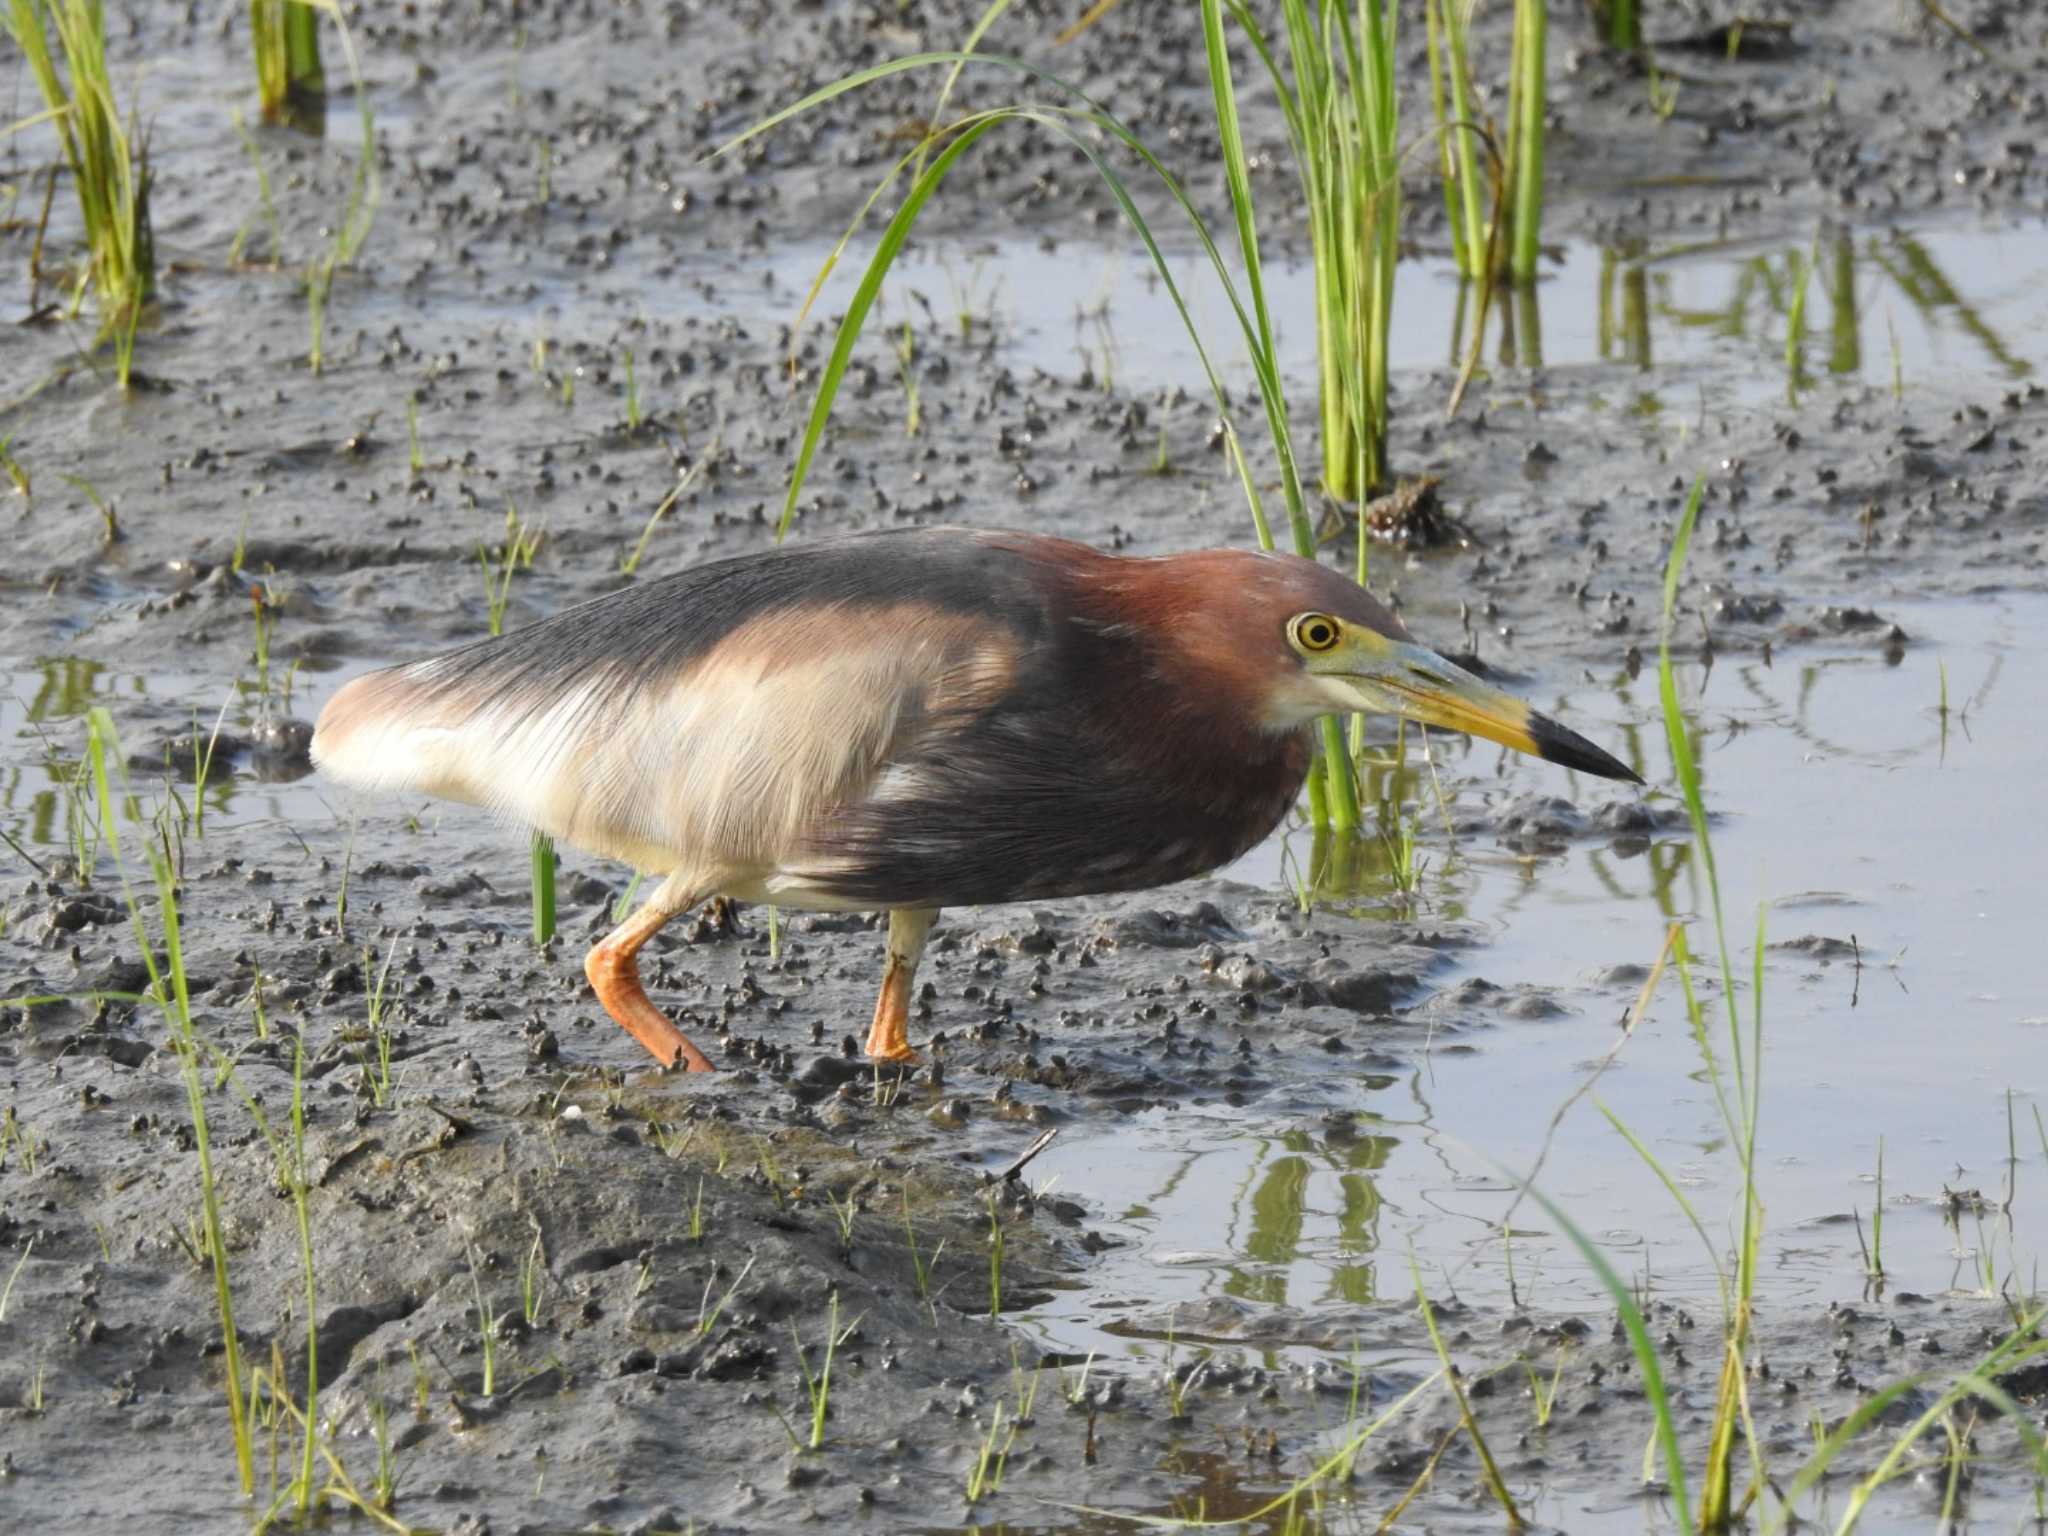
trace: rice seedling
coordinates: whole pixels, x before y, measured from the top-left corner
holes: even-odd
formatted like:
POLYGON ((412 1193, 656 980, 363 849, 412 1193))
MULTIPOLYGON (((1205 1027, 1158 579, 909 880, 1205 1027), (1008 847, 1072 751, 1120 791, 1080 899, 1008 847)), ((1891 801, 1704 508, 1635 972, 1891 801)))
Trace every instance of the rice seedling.
POLYGON ((477 1253, 473 1245, 466 1251, 472 1285, 482 1358, 481 1393, 487 1397, 494 1396, 498 1354, 499 1334, 503 1316, 492 1311, 486 1299, 479 1269, 477 1253))
POLYGON ((241 265, 252 232, 260 220, 269 235, 268 261, 273 264, 282 259, 283 245, 281 227, 274 200, 270 181, 258 142, 248 129, 242 114, 238 110, 231 113, 230 121, 257 178, 258 204, 238 229, 231 243, 227 259, 230 266, 241 265))
POLYGON ((90 481, 80 476, 60 473, 60 478, 84 495, 102 519, 103 543, 110 547, 119 542, 123 537, 115 504, 102 496, 90 481))
POLYGON ((376 170, 374 121, 360 64, 340 0, 290 0, 290 7, 322 11, 334 21, 357 102, 361 139, 349 193, 340 218, 335 221, 334 240, 328 249, 308 264, 305 279, 310 330, 308 366, 317 375, 324 363, 324 318, 336 271, 352 263, 372 229, 381 192, 376 170))
POLYGON ((419 426, 418 394, 409 394, 406 403, 407 428, 409 449, 408 461, 410 471, 415 477, 423 472, 424 463, 419 426))
POLYGON ((755 1260, 751 1255, 746 1264, 718 1299, 716 1305, 711 1305, 711 1294, 716 1278, 716 1267, 707 1275, 696 1325, 698 1337, 708 1337, 714 1330, 721 1314, 730 1303, 753 1266, 755 1260))
POLYGON ((1567 1351, 1564 1346, 1560 1344, 1553 1368, 1547 1380, 1543 1379, 1526 1358, 1519 1360, 1526 1377, 1533 1407, 1535 1427, 1540 1430, 1547 1427, 1552 1418, 1560 1386, 1567 1351))
POLYGON ((715 440, 708 452, 691 463, 683 472, 669 492, 656 507, 645 524, 638 540, 621 564, 622 573, 629 577, 636 575, 654 533, 666 515, 689 489, 706 464, 717 455, 718 445, 715 440))
POLYGON ((325 94, 325 79, 320 57, 317 10, 301 0, 250 0, 251 36, 257 75, 260 107, 265 120, 317 129, 325 94))
POLYGON ((4 474, 13 486, 15 493, 27 500, 32 494, 32 481, 28 470, 12 452, 11 447, 16 434, 9 434, 0 438, 0 474, 4 474))
POLYGON ((906 401, 905 432, 907 437, 915 438, 921 435, 923 424, 919 386, 915 370, 916 349, 914 336, 910 323, 906 318, 893 348, 906 401))
POLYGON ((206 794, 215 754, 225 718, 234 697, 232 691, 224 701, 202 751, 199 739, 198 716, 194 714, 191 741, 194 770, 193 819, 195 835, 203 837, 206 794))
POLYGON ((815 1450, 822 1446, 826 1421, 829 1415, 831 1375, 837 1348, 860 1326, 858 1317, 842 1331, 838 1325, 839 1297, 835 1288, 830 1295, 824 1360, 817 1373, 812 1371, 803 1345, 792 1324, 792 1341, 811 1414, 807 1448, 815 1450))
POLYGON ((143 840, 158 900, 158 936, 153 941, 145 921, 141 901, 130 882, 114 809, 115 803, 108 763, 124 763, 111 715, 97 705, 87 715, 87 744, 101 825, 119 868, 124 896, 150 983, 150 998, 164 1016, 185 1085, 199 1172, 201 1221, 215 1284, 216 1309, 222 1330, 226 1394, 241 1488, 245 1495, 255 1492, 253 1445, 243 1406, 244 1373, 232 1302, 227 1248, 223 1236, 209 1125, 199 1067, 200 1049, 185 970, 176 886, 170 867, 154 842, 143 840))
POLYGON ((9 0, 4 24, 34 74, 71 173, 90 255, 73 284, 69 307, 74 315, 89 288, 97 294, 102 338, 115 341, 118 381, 125 391, 130 381, 136 328, 154 288, 155 260, 149 213, 151 176, 146 148, 132 110, 124 129, 106 61, 102 0, 9 0))
POLYGON ((377 1453, 376 1468, 370 1494, 371 1503, 378 1509, 389 1512, 395 1504, 399 1480, 389 1424, 389 1412, 384 1393, 382 1363, 378 1366, 377 1389, 370 1397, 367 1406, 377 1453))
MULTIPOLYGON (((1871 1224, 1871 1244, 1863 1250, 1865 1272, 1870 1279, 1881 1282, 1885 1276, 1882 1253, 1882 1231, 1884 1208, 1884 1169, 1883 1138, 1880 1134, 1877 1144, 1875 1191, 1871 1224)), ((1863 1244, 1860 1220, 1857 1225, 1859 1245, 1863 1244)))
POLYGON ((965 1490, 966 1502, 971 1506, 1001 1490, 1008 1458, 1020 1431, 1020 1418, 1014 1417, 1005 1425, 1003 1403, 999 1398, 993 1408, 987 1430, 982 1440, 976 1460, 969 1470, 965 1490))
POLYGON ((931 1289, 932 1275, 946 1242, 943 1238, 927 1259, 919 1249, 909 1209, 908 1192, 903 1193, 903 1216, 907 1250, 911 1259, 917 1296, 924 1303, 936 1322, 935 1301, 931 1289))
POLYGON ((705 1230, 703 1207, 704 1180, 700 1175, 691 1208, 688 1226, 688 1236, 692 1242, 701 1244, 705 1230))
MULTIPOLYGON (((2016 1128, 2013 1107, 2013 1091, 2009 1086, 2006 1092, 2007 1141, 2008 1145, 2006 1162, 2007 1180, 2005 1196, 1999 1208, 2009 1217, 2017 1194, 2016 1188, 2018 1163, 2016 1128)), ((1880 1172, 1881 1166, 1882 1144, 1880 1140, 1880 1172)))
POLYGON ((1815 262, 1809 254, 1795 249, 1788 256, 1792 280, 1791 300, 1786 315, 1785 362, 1788 374, 1788 387, 1794 394, 1808 383, 1805 365, 1806 310, 1815 262))
MULTIPOLYGON (((393 1041, 385 1019, 385 998, 389 974, 399 939, 394 935, 367 994, 367 1034, 363 1072, 373 1107, 381 1109, 390 1107, 392 1098, 391 1051, 393 1041)), ((369 977, 375 957, 372 949, 365 947, 362 953, 362 965, 365 977, 369 977)))
POLYGON ((412 1401, 416 1421, 423 1422, 427 1419, 432 1393, 432 1382, 415 1340, 408 1338, 406 1342, 407 1355, 412 1369, 412 1401))
MULTIPOLYGON (((1442 181, 1459 271, 1466 277, 1488 284, 1503 276, 1519 286, 1534 282, 1540 254, 1547 38, 1545 6, 1538 0, 1516 0, 1513 9, 1506 131, 1481 116, 1470 68, 1470 27, 1477 0, 1430 0, 1428 11, 1432 91, 1442 181)), ((1482 291, 1480 331, 1491 288, 1482 291)))
MULTIPOLYGON (((295 1036, 291 1098, 286 1132, 274 1130, 259 1101, 237 1082, 246 1109, 273 1154, 278 1182, 292 1201, 299 1240, 306 1324, 305 1403, 300 1471, 290 1488, 300 1517, 307 1515, 315 1495, 314 1483, 318 1390, 317 1272, 314 1259, 309 1179, 305 1153, 305 1062, 303 1038, 295 1036)), ((274 1368, 271 1380, 272 1395, 282 1392, 284 1373, 274 1368)), ((215 1052, 231 1072, 232 1061, 215 1052)))
POLYGON ((477 556, 485 586, 487 632, 493 637, 502 636, 514 575, 523 570, 530 570, 544 538, 544 528, 524 523, 515 506, 508 502, 505 526, 505 538, 494 561, 491 549, 479 542, 477 556))
POLYGON ((1511 189, 1511 237, 1508 262, 1509 277, 1520 287, 1535 282, 1539 257, 1542 214, 1547 57, 1547 0, 1515 0, 1508 108, 1510 123, 1506 173, 1511 189))
POLYGON ((23 1249, 20 1257, 10 1271, 5 1287, 0 1289, 0 1322, 4 1322, 14 1289, 32 1254, 41 1234, 31 1234, 23 1249))
POLYGON ((842 1258, 850 1262, 853 1250, 853 1235, 854 1223, 860 1207, 857 1197, 851 1190, 843 1197, 829 1190, 824 1195, 838 1230, 842 1258))
MULTIPOLYGON (((1308 207, 1315 282, 1324 486, 1340 501, 1366 497, 1385 481, 1388 345, 1401 207, 1398 102, 1394 78, 1397 11, 1387 0, 1359 0, 1355 24, 1344 4, 1281 0, 1287 68, 1244 0, 1228 0, 1229 13, 1250 39, 1276 90, 1308 207)), ((1256 265, 1250 190, 1218 0, 1203 5, 1204 37, 1231 192, 1249 279, 1262 330, 1268 326, 1256 265)))
POLYGON ((1424 1292, 1419 1268, 1411 1250, 1409 1265, 1419 1311, 1440 1364, 1443 1377, 1456 1403, 1463 1431, 1478 1455, 1486 1488, 1503 1510, 1511 1530, 1521 1530, 1525 1523, 1473 1414, 1459 1374, 1450 1358, 1437 1324, 1434 1308, 1424 1292))
POLYGON ((1077 1407, 1087 1399, 1088 1381, 1097 1352, 1091 1350, 1085 1358, 1077 1375, 1071 1379, 1065 1366, 1057 1367, 1057 1373, 1062 1397, 1070 1406, 1077 1407))
MULTIPOLYGON (((324 1505, 331 1500, 347 1506, 393 1536, 432 1536, 429 1531, 410 1526, 389 1512, 389 1497, 383 1492, 386 1473, 390 1474, 389 1488, 395 1493, 396 1478, 385 1457, 380 1454, 378 1482, 366 1493, 355 1481, 328 1436, 321 1435, 300 1408, 285 1395, 275 1394, 272 1399, 274 1411, 312 1437, 318 1456, 325 1465, 327 1475, 314 1494, 314 1502, 324 1505)), ((255 1536, 260 1536, 280 1513, 282 1504, 275 1504, 256 1521, 255 1536)))
POLYGON ((556 932, 556 889, 557 859, 554 840, 545 833, 537 831, 531 835, 530 850, 532 934, 536 947, 544 947, 554 939, 556 932))
POLYGON ((1610 48, 1632 52, 1643 48, 1640 8, 1636 0, 1594 0, 1593 8, 1602 36, 1610 48))
POLYGON ((756 1155, 755 1170, 769 1193, 778 1211, 784 1210, 786 1191, 772 1145, 766 1137, 756 1137, 756 1155))
POLYGON ((10 1104, 0 1116, 0 1170, 4 1170, 10 1152, 16 1157, 22 1171, 31 1176, 38 1172, 44 1145, 41 1136, 19 1119, 14 1106, 10 1104))
POLYGON ((532 1242, 518 1268, 518 1314, 528 1329, 541 1326, 541 1298, 547 1294, 547 1262, 541 1253, 541 1229, 535 1227, 532 1242))
POLYGON ((623 367, 625 379, 625 406, 629 431, 638 432, 643 420, 637 386, 634 351, 631 347, 623 348, 623 367))
POLYGON ((1170 1320, 1165 1342, 1163 1377, 1167 1393, 1170 1423, 1182 1424, 1189 1420, 1187 1396, 1189 1390, 1206 1372, 1205 1364, 1199 1360, 1184 1368, 1175 1365, 1177 1343, 1173 1324, 1170 1320))

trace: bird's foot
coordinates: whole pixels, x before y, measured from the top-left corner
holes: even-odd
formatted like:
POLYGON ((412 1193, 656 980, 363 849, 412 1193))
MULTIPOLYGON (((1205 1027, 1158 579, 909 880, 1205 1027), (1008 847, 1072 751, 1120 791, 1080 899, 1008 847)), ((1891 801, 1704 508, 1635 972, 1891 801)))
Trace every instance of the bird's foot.
POLYGON ((715 1072, 713 1063, 647 997, 639 977, 633 952, 599 943, 586 955, 586 974, 599 1001, 609 1015, 631 1033, 664 1067, 692 1072, 715 1072))
POLYGON ((919 1064, 923 1058, 909 1045, 902 1021, 878 1020, 871 1030, 863 1052, 869 1060, 879 1063, 912 1066, 919 1064))

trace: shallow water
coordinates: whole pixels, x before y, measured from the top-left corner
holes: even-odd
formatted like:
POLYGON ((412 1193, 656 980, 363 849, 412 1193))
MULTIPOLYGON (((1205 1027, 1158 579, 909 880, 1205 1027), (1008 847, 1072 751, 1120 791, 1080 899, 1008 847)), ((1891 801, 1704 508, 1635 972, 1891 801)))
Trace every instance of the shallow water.
MULTIPOLYGON (((70 849, 76 834, 95 839, 97 816, 83 751, 83 717, 95 706, 114 708, 129 719, 145 709, 162 723, 158 734, 128 740, 131 782, 144 792, 168 777, 185 800, 192 796, 191 776, 145 768, 148 742, 176 735, 182 744, 195 738, 203 752, 218 723, 227 738, 248 730, 255 708, 252 691, 181 673, 147 674, 79 656, 52 656, 0 671, 0 739, 10 746, 0 765, 0 831, 52 857, 70 849)), ((253 826, 258 821, 305 826, 332 820, 325 787, 315 778, 274 779, 228 745, 217 750, 206 777, 205 812, 215 827, 253 826)))
MULTIPOLYGON (((2048 597, 2014 594, 1967 602, 1878 604, 1911 638, 1895 660, 1867 642, 1819 647, 1768 665, 1753 655, 1678 668, 1702 770, 1745 1029, 1758 902, 1765 903, 1765 1061, 1758 1159, 1768 1224, 1760 1289, 1768 1304, 1854 1298, 1865 1289, 1854 1211, 1869 1234, 1880 1136, 1884 1144, 1883 1262, 1892 1287, 1925 1294, 1980 1291, 1987 1262, 1997 1284, 2029 1285, 2048 1222, 2047 1154, 2037 1121, 2047 1025, 2027 876, 2048 851, 2039 819, 2037 722, 2048 709, 2048 675, 2029 663, 2048 643, 2048 597), (1973 1189, 2005 1203, 2008 1090, 2019 1166, 2011 1210, 1944 1220, 1944 1191, 1973 1189), (1826 957, 1781 946, 1814 936, 1850 951, 1826 957)), ((1125 1247, 1106 1256, 1088 1294, 1035 1315, 1048 1342, 1066 1351, 1156 1355, 1164 1304, 1220 1297, 1301 1307, 1409 1295, 1411 1252, 1432 1294, 1502 1303, 1515 1297, 1548 1310, 1608 1310, 1595 1278, 1542 1213, 1526 1202, 1513 1216, 1512 1260, 1499 1228, 1568 1091, 1614 1043, 1642 973, 1606 980, 1609 966, 1654 962, 1669 921, 1693 916, 1703 999, 1725 1070, 1728 1048, 1711 950, 1711 901, 1682 829, 1662 830, 1639 852, 1590 835, 1555 857, 1515 855, 1490 833, 1448 841, 1428 799, 1414 808, 1425 867, 1413 922, 1455 914, 1485 929, 1487 942, 1429 979, 1441 990, 1473 976, 1551 991, 1559 1012, 1440 1040, 1418 1071, 1333 1070, 1321 1099, 1287 1108, 1153 1110, 1107 1136, 1071 1130, 1031 1170, 1096 1196, 1125 1247), (1333 1135, 1316 1117, 1330 1109, 1358 1111, 1354 1135, 1333 1135)), ((1740 1184, 1674 979, 1667 975, 1635 1037, 1597 1084, 1597 1097, 1643 1137, 1724 1245, 1740 1184)), ((1540 1182, 1632 1278, 1692 1296, 1712 1293, 1712 1263, 1669 1194, 1587 1100, 1557 1128, 1540 1182)), ((1636 679, 1538 692, 1542 705, 1597 740, 1643 743, 1652 784, 1671 781, 1651 671, 1636 679)), ((1481 776, 1454 795, 1451 815, 1514 795, 1562 788, 1545 765, 1439 737, 1436 750, 1481 776)), ((1282 836, 1232 871, 1246 880, 1280 882, 1289 852, 1282 836)))
MULTIPOLYGON (((1864 384, 1915 396, 1963 380, 2025 380, 2048 364, 2048 297, 2032 276, 2048 265, 2048 227, 2028 224, 1999 229, 1841 231, 1814 245, 1728 241, 1618 251, 1577 242, 1559 247, 1533 294, 1497 294, 1487 315, 1483 365, 1574 370, 1616 365, 1616 403, 1641 413, 1769 403, 1824 381, 1864 384), (1796 308, 1800 346, 1788 347, 1796 308)), ((1010 240, 965 250, 911 246, 898 261, 871 324, 938 321, 1001 345, 1014 366, 1069 379, 1083 373, 1130 390, 1200 386, 1202 366, 1170 293, 1141 249, 1071 241, 1032 243, 1010 240)), ((1404 369, 1464 366, 1480 299, 1444 253, 1419 253, 1402 262, 1389 351, 1404 369)), ((1181 252, 1168 258, 1194 324, 1226 382, 1241 388, 1252 379, 1236 319, 1205 257, 1181 252)), ((1269 254, 1268 297, 1285 360, 1305 400, 1314 356, 1313 271, 1301 260, 1269 254)), ((795 314, 830 248, 794 248, 724 276, 719 301, 758 310, 763 265, 795 314)), ((835 272, 813 316, 835 316, 867 254, 856 247, 835 272)))

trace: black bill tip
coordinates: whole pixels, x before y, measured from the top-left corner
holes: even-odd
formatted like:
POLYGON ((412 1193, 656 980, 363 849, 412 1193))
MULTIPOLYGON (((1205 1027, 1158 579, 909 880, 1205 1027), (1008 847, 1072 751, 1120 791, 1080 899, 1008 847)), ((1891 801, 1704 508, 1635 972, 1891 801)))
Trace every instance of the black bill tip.
POLYGON ((1542 758, 1569 768, 1603 778, 1642 784, 1643 780, 1640 775, 1607 752, 1576 733, 1539 714, 1532 712, 1527 723, 1528 732, 1542 758))

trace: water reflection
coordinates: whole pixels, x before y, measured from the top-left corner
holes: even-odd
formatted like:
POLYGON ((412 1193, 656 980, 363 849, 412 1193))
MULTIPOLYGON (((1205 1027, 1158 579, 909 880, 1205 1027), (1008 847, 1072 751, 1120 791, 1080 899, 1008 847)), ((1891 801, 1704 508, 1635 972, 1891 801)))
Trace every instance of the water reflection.
MULTIPOLYGON (((1654 251, 1637 241, 1598 249, 1593 287, 1592 357, 1648 372, 1658 363, 1661 334, 1669 361, 1683 361, 1697 352, 1692 336, 1776 360, 1793 392, 1810 387, 1810 358, 1816 351, 1827 374, 1848 379, 1880 364, 1902 388, 1908 371, 1894 317, 1899 311, 1914 315, 1929 342, 1960 335, 1999 375, 2016 380, 2031 376, 2036 364, 2015 350, 2007 335, 2026 332, 2027 317, 2008 326, 1965 297, 1932 238, 1896 231, 1864 237, 1839 228, 1808 244, 1761 251, 1734 244, 1654 251), (1874 355, 1864 339, 1864 322, 1873 312, 1885 316, 1885 345, 1874 355)), ((1578 300, 1572 269, 1582 256, 1574 251, 1544 284, 1496 294, 1484 309, 1498 331, 1494 354, 1502 367, 1543 368, 1545 324, 1578 300)), ((1481 308, 1470 284, 1460 284, 1448 329, 1452 364, 1463 361, 1481 308)), ((1638 408, 1655 408, 1655 396, 1645 395, 1638 408)))
MULTIPOLYGON (((1874 1130, 1920 1158, 1898 1187, 1936 1191, 2004 1148, 2003 1096, 2040 1029, 2023 872, 2042 858, 2033 731, 2048 673, 2009 663, 2048 645, 2048 603, 2010 594, 1992 602, 1885 606, 1917 643, 1897 655, 1854 635, 1787 655, 1685 661, 1676 678, 1689 743, 1706 785, 1740 989, 1751 991, 1748 938, 1760 906, 1766 911, 1775 1285, 1801 1296, 1862 1272, 1852 1227, 1814 1224, 1867 1198, 1874 1130), (1897 964, 1899 986, 1873 986, 1808 938, 1859 942, 1864 968, 1897 964), (1930 997, 1955 1027, 1929 1029, 1930 997)), ((1478 950, 1450 950, 1429 984, 1450 995, 1468 978, 1551 990, 1557 1008, 1516 1017, 1480 1003, 1453 1059, 1433 1044, 1401 1075, 1333 1075, 1308 1104, 1187 1105, 1143 1114, 1116 1134, 1114 1159, 1080 1136, 1042 1160, 1128 1245, 1106 1255, 1082 1306, 1037 1318, 1057 1348, 1158 1355, 1174 1317, 1189 1348, 1205 1301, 1300 1309, 1313 1336, 1316 1309, 1405 1297, 1409 1247, 1427 1274, 1455 1271, 1461 1295, 1507 1298, 1498 1224, 1514 1192, 1499 1170, 1527 1166, 1587 1063, 1606 1051, 1670 920, 1698 920, 1714 903, 1675 799, 1652 791, 1658 824, 1630 834, 1593 831, 1532 852, 1491 830, 1493 808, 1558 788, 1541 766, 1433 736, 1453 837, 1413 739, 1405 762, 1376 753, 1363 776, 1382 812, 1415 821, 1426 877, 1407 893, 1378 865, 1351 900, 1321 903, 1372 919, 1428 925, 1452 907, 1490 935, 1478 950)), ((1557 1129, 1545 1179, 1661 1285, 1712 1287, 1712 1270, 1663 1187, 1621 1151, 1597 1114, 1574 1114, 1557 1129)), ((1600 1094, 1711 1204, 1727 1161, 1697 1050, 1673 994, 1663 994, 1600 1094)), ((1586 724, 1656 784, 1672 779, 1654 681, 1622 672, 1538 704, 1586 724)), ((1570 1308, 1598 1293, 1577 1260, 1523 1210, 1514 1247, 1525 1302, 1570 1308)), ((1950 1282, 1952 1238, 1931 1221, 1901 1248, 1899 1284, 1934 1292, 1950 1282)), ((1289 859, 1284 836, 1233 873, 1271 888, 1289 859)))
MULTIPOLYGON (((57 656, 38 659, 17 671, 0 674, 0 830, 27 848, 92 849, 98 845, 98 820, 84 755, 83 717, 95 706, 109 706, 118 720, 138 715, 138 701, 148 701, 149 713, 174 719, 177 701, 191 700, 184 719, 169 732, 152 732, 141 726, 123 732, 136 783, 161 779, 176 782, 178 797, 189 807, 202 792, 195 783, 194 760, 205 751, 221 708, 218 682, 122 671, 87 657, 57 656), (147 756, 153 741, 163 760, 153 766, 147 756)), ((264 774, 260 759, 252 772, 239 772, 224 749, 210 763, 203 791, 205 814, 226 816, 264 774)), ((247 731, 272 708, 268 700, 238 681, 225 720, 226 729, 247 731)), ((284 808, 274 800, 278 785, 265 784, 265 811, 275 814, 284 808)))
MULTIPOLYGON (((2048 226, 1911 231, 1830 226, 1797 240, 1563 246, 1536 285, 1482 295, 1439 253, 1402 262, 1388 344, 1395 359, 1440 359, 1455 374, 1477 348, 1485 366, 1522 371, 1617 367, 1629 370, 1635 388, 1621 408, 1644 415, 1665 409, 1654 384, 1658 375, 1761 403, 1822 377, 1906 390, 1962 376, 2023 380, 2048 361, 2048 296, 2030 277, 2048 264, 2048 226)), ((1186 387, 1202 370, 1179 312, 1141 248, 1076 240, 1029 240, 908 248, 895 265, 886 324, 892 345, 910 321, 919 346, 994 345, 1011 365, 1099 385, 1110 379, 1134 395, 1186 387), (1072 307, 1030 305, 1030 295, 1074 294, 1072 307), (964 290, 958 272, 964 259, 976 276, 964 290), (946 305, 919 296, 951 293, 946 305)), ((1188 311, 1228 384, 1250 382, 1235 316, 1205 259, 1190 250, 1168 255, 1188 311)), ((1308 265, 1274 261, 1264 269, 1285 371, 1304 380, 1315 375, 1314 275, 1308 265)), ((806 293, 827 249, 791 245, 772 256, 775 286, 806 293)), ((750 268, 746 280, 714 287, 714 302, 736 309, 754 302, 761 274, 750 268)))

